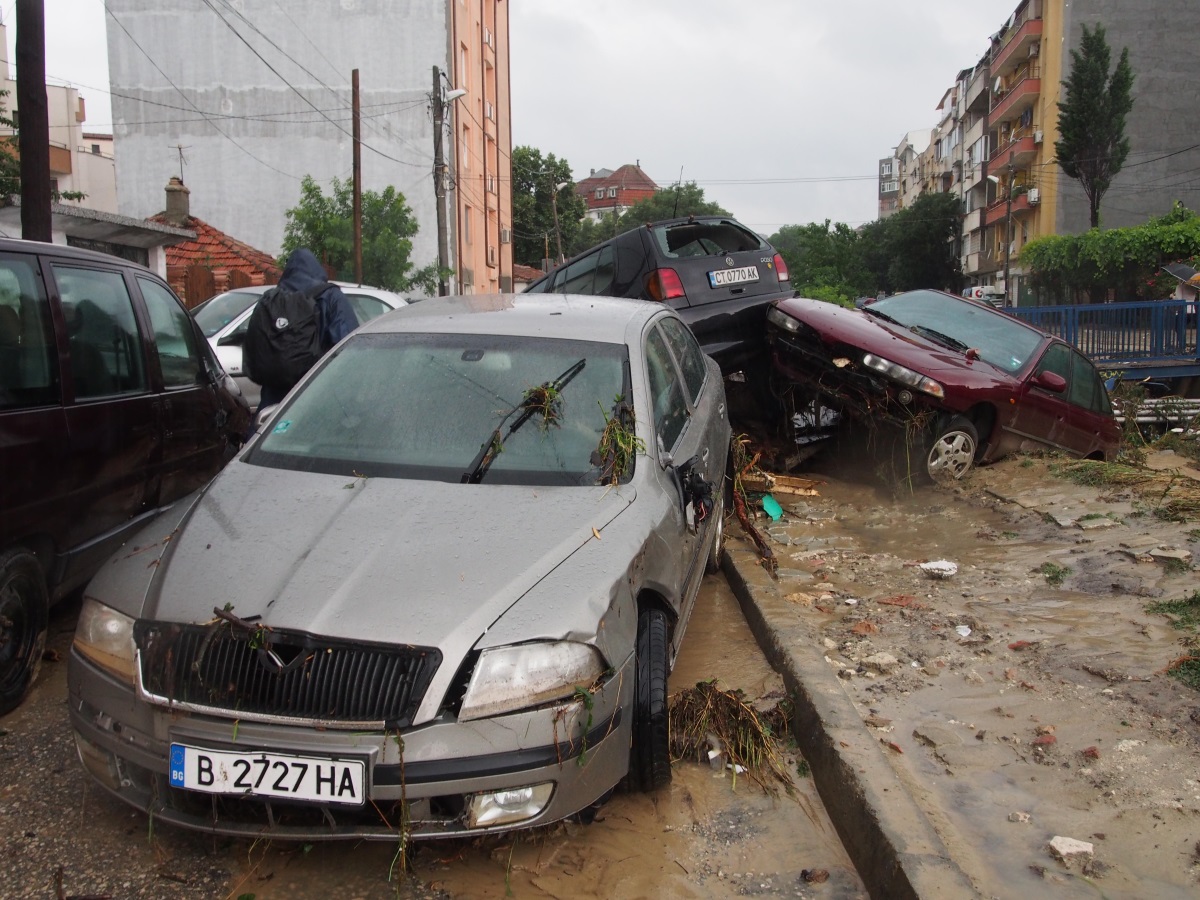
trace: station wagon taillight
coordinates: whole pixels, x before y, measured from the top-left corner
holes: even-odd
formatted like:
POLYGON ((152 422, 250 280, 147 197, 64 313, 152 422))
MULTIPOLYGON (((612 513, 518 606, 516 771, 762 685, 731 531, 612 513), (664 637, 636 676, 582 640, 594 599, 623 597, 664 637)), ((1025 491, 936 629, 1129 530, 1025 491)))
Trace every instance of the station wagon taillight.
POLYGON ((661 268, 653 271, 647 276, 646 291, 653 300, 660 301, 686 297, 686 293, 684 289, 680 278, 675 270, 670 268, 661 268))
POLYGON ((774 256, 774 264, 778 274, 778 282, 786 282, 790 281, 790 275, 786 263, 780 254, 776 253, 774 256))

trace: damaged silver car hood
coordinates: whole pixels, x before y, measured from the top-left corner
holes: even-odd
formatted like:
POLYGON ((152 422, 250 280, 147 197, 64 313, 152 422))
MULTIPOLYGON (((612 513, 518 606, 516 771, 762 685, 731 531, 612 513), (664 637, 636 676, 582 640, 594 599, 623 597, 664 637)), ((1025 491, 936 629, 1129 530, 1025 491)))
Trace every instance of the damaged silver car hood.
POLYGON ((175 525, 170 512, 144 533, 140 543, 150 545, 163 530, 159 564, 134 551, 91 586, 98 599, 122 608, 134 617, 173 622, 211 621, 215 606, 270 627, 363 641, 442 646, 453 632, 472 641, 545 576, 572 555, 633 502, 634 488, 459 485, 439 482, 313 474, 253 466, 235 460, 175 525), (133 609, 129 567, 146 571, 144 601, 133 609), (107 596, 106 585, 121 585, 123 597, 107 596))

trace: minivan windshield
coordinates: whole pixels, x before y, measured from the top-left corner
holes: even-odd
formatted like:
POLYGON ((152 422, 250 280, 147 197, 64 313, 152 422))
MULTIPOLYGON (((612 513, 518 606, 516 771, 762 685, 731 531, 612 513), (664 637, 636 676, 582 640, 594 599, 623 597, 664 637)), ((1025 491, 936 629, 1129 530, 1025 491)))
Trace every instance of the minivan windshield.
POLYGON ((245 459, 252 464, 357 477, 407 478, 459 482, 477 466, 481 448, 491 440, 494 450, 481 484, 598 485, 599 469, 592 461, 617 396, 628 396, 626 347, 622 344, 486 335, 372 333, 355 335, 333 354, 299 393, 270 419, 267 432, 245 459), (499 428, 502 441, 492 439, 499 428))
POLYGON ((241 291, 231 291, 211 298, 193 310, 193 316, 206 338, 212 338, 225 326, 257 301, 261 297, 260 293, 241 291))

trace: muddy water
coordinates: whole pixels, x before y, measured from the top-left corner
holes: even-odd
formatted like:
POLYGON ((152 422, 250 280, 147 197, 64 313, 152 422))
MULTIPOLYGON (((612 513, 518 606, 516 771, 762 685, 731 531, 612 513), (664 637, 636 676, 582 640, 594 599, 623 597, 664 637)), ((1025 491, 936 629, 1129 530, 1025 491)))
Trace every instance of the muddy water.
MULTIPOLYGON (((442 896, 469 898, 704 898, 748 895, 838 898, 864 897, 864 892, 810 782, 799 778, 796 798, 767 796, 744 779, 738 781, 705 765, 686 761, 676 764, 670 788, 652 796, 617 792, 591 825, 564 824, 504 838, 419 844, 413 857, 413 875, 389 886, 386 877, 396 851, 393 846, 370 844, 356 846, 316 845, 306 852, 290 847, 246 850, 230 893, 253 892, 258 900, 329 897, 442 896), (801 874, 805 870, 828 870, 828 881, 810 885, 801 874)), ((714 677, 722 688, 741 688, 750 698, 782 690, 782 682, 763 658, 724 579, 710 576, 703 586, 670 682, 673 691, 714 677)))

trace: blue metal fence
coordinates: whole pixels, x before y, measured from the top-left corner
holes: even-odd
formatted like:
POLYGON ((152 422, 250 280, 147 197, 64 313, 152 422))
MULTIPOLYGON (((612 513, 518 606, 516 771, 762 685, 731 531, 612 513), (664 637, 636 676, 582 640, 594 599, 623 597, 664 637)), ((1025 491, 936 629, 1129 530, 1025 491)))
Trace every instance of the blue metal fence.
POLYGON ((1102 369, 1121 369, 1156 377, 1179 377, 1200 374, 1200 361, 1197 349, 1196 302, 1180 300, 1162 300, 1102 304, 1010 308, 1005 311, 1073 344, 1102 369))

